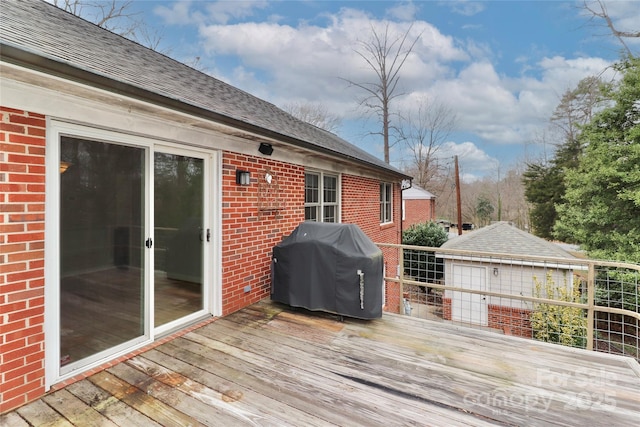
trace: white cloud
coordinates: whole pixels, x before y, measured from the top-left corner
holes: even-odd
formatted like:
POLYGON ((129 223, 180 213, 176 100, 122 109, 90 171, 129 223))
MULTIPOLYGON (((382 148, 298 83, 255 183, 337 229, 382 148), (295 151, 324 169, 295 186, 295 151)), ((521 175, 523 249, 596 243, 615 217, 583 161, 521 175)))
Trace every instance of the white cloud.
POLYGON ((394 6, 394 7, 387 9, 386 13, 388 17, 399 20, 404 21, 410 21, 414 20, 417 13, 419 9, 412 1, 408 1, 408 2, 394 6))
POLYGON ((163 4, 154 8, 154 13, 163 19, 164 23, 168 25, 183 25, 196 24, 204 21, 204 16, 199 12, 193 12, 191 9, 193 1, 187 0, 185 1, 181 1, 175 2, 167 6, 163 4))
POLYGON ((431 87, 430 92, 442 100, 446 100, 458 114, 461 130, 476 134, 488 143, 495 144, 523 144, 532 139, 536 131, 547 124, 548 119, 566 90, 573 89, 580 80, 591 75, 602 75, 606 80, 614 75, 608 67, 611 63, 599 58, 588 58, 568 59, 560 57, 542 58, 536 66, 536 71, 541 77, 510 77, 498 74, 490 62, 475 62, 462 69, 455 78, 439 80, 431 87))
POLYGON ((466 16, 472 16, 477 14, 483 11, 485 7, 484 3, 477 1, 461 0, 457 0, 451 1, 452 0, 442 3, 447 5, 451 8, 452 12, 466 16))
MULTIPOLYGON (((402 34, 412 25, 409 40, 421 36, 402 70, 399 90, 406 95, 396 99, 396 108, 407 108, 418 95, 445 102, 456 112, 458 118, 456 132, 466 136, 464 142, 448 146, 450 152, 459 154, 470 174, 477 176, 494 168, 497 161, 485 151, 505 150, 532 142, 540 129, 545 127, 562 94, 587 76, 601 73, 606 80, 613 75, 607 60, 590 57, 571 58, 558 56, 540 58, 540 51, 534 49, 522 53, 514 62, 520 66, 517 75, 508 75, 497 71, 491 42, 480 39, 458 39, 443 33, 435 26, 423 20, 404 21, 408 16, 415 16, 417 6, 411 2, 387 9, 386 14, 401 21, 378 20, 366 11, 344 7, 334 14, 322 13, 312 20, 286 24, 276 14, 262 22, 240 22, 229 24, 230 20, 247 16, 264 6, 263 2, 219 2, 200 12, 196 11, 197 2, 183 2, 158 10, 175 23, 191 22, 198 26, 200 38, 208 60, 214 64, 219 78, 278 105, 293 102, 311 102, 325 104, 331 112, 353 122, 360 117, 356 101, 363 93, 349 86, 345 79, 361 83, 375 80, 370 69, 355 51, 371 34, 372 27, 381 32, 387 23, 392 34, 402 34), (224 58, 234 59, 225 68, 224 58)), ((477 14, 485 7, 483 3, 457 2, 453 5, 458 13, 477 14)), ((627 5, 625 10, 615 2, 609 9, 622 25, 626 19, 624 14, 638 16, 640 8, 633 12, 627 5)), ((346 138, 353 142, 364 141, 363 135, 375 125, 373 118, 363 125, 367 127, 357 137, 354 130, 346 138)))
MULTIPOLYGON (((209 25, 200 27, 200 34, 208 54, 215 56, 230 55, 238 58, 240 63, 247 71, 259 69, 264 77, 250 86, 242 85, 243 89, 253 92, 262 92, 261 86, 267 87, 271 95, 267 98, 277 104, 291 101, 292 96, 311 101, 331 102, 338 109, 337 113, 352 116, 357 92, 348 90, 348 83, 340 78, 360 83, 370 81, 372 77, 371 68, 354 52, 362 46, 359 42, 367 42, 373 25, 380 33, 386 22, 372 20, 369 16, 361 11, 345 8, 337 14, 331 15, 327 26, 301 24, 296 27, 270 22, 249 22, 230 25, 209 25)), ((451 73, 448 62, 466 60, 467 56, 464 51, 456 46, 453 38, 442 35, 435 27, 423 21, 415 21, 408 39, 421 36, 412 53, 403 66, 401 81, 403 88, 416 88, 451 73)), ((403 34, 409 27, 410 23, 388 22, 390 34, 403 34)))
POLYGON ((242 1, 219 1, 208 3, 206 9, 212 21, 216 23, 225 24, 229 22, 230 20, 240 18, 245 18, 253 15, 255 8, 264 8, 268 6, 268 2, 265 0, 258 0, 254 1, 250 0, 244 0, 242 1))
POLYGON ((484 151, 478 147, 472 142, 467 141, 462 143, 448 142, 442 145, 438 153, 441 160, 441 164, 451 163, 454 156, 458 155, 459 166, 461 178, 464 182, 472 182, 495 171, 499 163, 497 159, 493 158, 484 151))
POLYGON ((214 23, 223 24, 227 24, 230 20, 244 18, 254 15, 255 9, 261 9, 268 6, 267 0, 260 0, 252 1, 248 0, 238 1, 223 1, 207 2, 204 7, 204 13, 196 8, 199 5, 191 0, 182 0, 174 2, 167 6, 163 4, 154 8, 154 13, 162 18, 167 25, 180 25, 214 23))

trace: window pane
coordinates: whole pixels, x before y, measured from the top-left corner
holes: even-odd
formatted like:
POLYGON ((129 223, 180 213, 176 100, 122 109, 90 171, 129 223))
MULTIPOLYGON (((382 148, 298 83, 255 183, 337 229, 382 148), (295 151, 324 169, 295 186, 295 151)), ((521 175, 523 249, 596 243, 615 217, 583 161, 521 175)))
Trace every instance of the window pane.
POLYGON ((323 221, 326 222, 330 222, 332 223, 337 221, 336 214, 336 206, 325 206, 323 210, 323 221))
POLYGON ((385 222, 385 186, 382 182, 380 185, 380 221, 381 223, 385 222))
POLYGON ((154 215, 155 221, 154 240, 155 271, 154 275, 155 293, 155 326, 159 326, 201 310, 204 304, 203 291, 204 273, 203 269, 204 187, 204 163, 203 159, 166 153, 156 152, 154 156, 154 215))
POLYGON ((319 176, 316 174, 305 174, 305 203, 319 203, 319 176))
POLYGON ((311 207, 305 207, 305 220, 308 221, 316 221, 318 220, 317 215, 317 207, 313 206, 311 207))
POLYGON ((382 183, 380 186, 380 222, 391 222, 392 220, 391 213, 392 215, 392 185, 389 183, 382 183))
POLYGON ((324 183, 324 203, 337 203, 337 177, 329 176, 324 176, 323 185, 324 183))
POLYGON ((144 270, 145 262, 144 241, 145 213, 145 149, 68 137, 62 137, 60 146, 61 154, 60 160, 71 165, 60 177, 60 366, 76 362, 144 335, 144 270))

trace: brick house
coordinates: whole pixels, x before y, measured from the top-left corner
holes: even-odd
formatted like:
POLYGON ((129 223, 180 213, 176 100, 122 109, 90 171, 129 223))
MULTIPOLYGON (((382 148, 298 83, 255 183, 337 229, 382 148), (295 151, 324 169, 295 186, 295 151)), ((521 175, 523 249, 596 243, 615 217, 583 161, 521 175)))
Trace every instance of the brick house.
POLYGON ((436 206, 436 196, 424 189, 414 184, 411 187, 402 191, 402 199, 403 229, 406 229, 412 225, 436 220, 435 208, 436 206))
MULTIPOLYGON (((0 12, 0 188, 0 384, 0 413, 42 396, 49 389, 91 372, 214 316, 224 316, 270 295, 270 249, 304 220, 356 223, 375 242, 400 243, 401 181, 411 178, 335 135, 298 120, 269 103, 38 0, 3 2, 0 12)), ((384 254, 386 271, 397 271, 397 257, 393 251, 384 254)), ((398 295, 387 286, 387 309, 399 310, 398 295)))
MULTIPOLYGON (((444 259, 444 276, 446 285, 476 290, 526 296, 534 296, 534 278, 544 284, 547 273, 551 274, 552 280, 559 285, 573 286, 574 270, 581 268, 578 264, 571 264, 571 260, 576 258, 559 246, 517 228, 506 222, 498 222, 491 225, 448 240, 441 248, 475 252, 483 255, 470 257, 463 252, 459 255, 449 254, 436 255, 444 259), (509 256, 503 263, 500 254, 509 256), (544 262, 533 257, 546 257, 544 262), (552 264, 547 260, 560 260, 552 264)), ((514 335, 531 338, 532 332, 529 317, 532 310, 532 304, 521 300, 452 291, 445 291, 443 297, 443 317, 447 320, 459 321, 502 330, 514 335)))

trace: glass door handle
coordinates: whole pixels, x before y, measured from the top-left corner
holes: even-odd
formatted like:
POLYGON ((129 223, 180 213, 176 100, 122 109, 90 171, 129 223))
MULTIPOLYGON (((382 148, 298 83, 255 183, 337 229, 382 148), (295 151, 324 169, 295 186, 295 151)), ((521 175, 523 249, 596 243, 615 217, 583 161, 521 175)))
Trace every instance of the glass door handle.
POLYGON ((151 248, 153 244, 152 238, 148 238, 145 242, 145 246, 148 248, 151 248))
MULTIPOLYGON (((210 240, 211 234, 210 229, 206 229, 206 241, 209 242, 210 242, 210 240)), ((201 227, 200 229, 199 238, 201 242, 204 241, 203 236, 203 231, 204 231, 201 227)))

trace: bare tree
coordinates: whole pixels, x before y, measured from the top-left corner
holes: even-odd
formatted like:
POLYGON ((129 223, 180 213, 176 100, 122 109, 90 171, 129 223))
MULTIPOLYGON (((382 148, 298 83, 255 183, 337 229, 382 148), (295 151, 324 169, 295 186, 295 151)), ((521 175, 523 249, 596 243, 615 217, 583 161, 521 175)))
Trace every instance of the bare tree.
MULTIPOLYGON (((481 219, 478 214, 478 199, 481 195, 487 199, 495 209, 488 220, 503 220, 512 222, 521 229, 527 229, 529 225, 529 208, 524 193, 524 186, 522 182, 522 173, 526 166, 524 162, 517 162, 504 173, 488 176, 472 182, 461 182, 462 212, 463 222, 470 222, 480 225, 481 219), (501 213, 497 212, 499 204, 501 213), (498 186, 500 191, 495 191, 498 186)), ((456 222, 456 205, 455 188, 452 171, 441 171, 433 180, 429 190, 437 195, 436 214, 438 218, 456 222)))
POLYGON ((428 189, 429 183, 439 172, 438 153, 441 146, 446 140, 454 128, 457 118, 455 112, 448 106, 436 100, 430 103, 426 97, 419 101, 417 112, 410 112, 407 118, 403 120, 403 124, 400 129, 401 138, 405 143, 412 157, 407 168, 414 177, 418 186, 428 189))
POLYGON ((606 94, 611 85, 603 82, 599 77, 593 76, 588 76, 580 81, 577 85, 575 89, 565 91, 560 102, 554 111, 550 119, 551 124, 557 128, 561 133, 564 140, 556 144, 556 146, 572 143, 577 140, 581 127, 590 122, 593 116, 607 101, 606 94))
POLYGON ((343 79, 351 85, 363 90, 366 94, 359 102, 360 107, 377 116, 382 126, 381 132, 374 132, 370 134, 382 135, 384 143, 384 162, 389 163, 389 155, 390 143, 389 138, 390 130, 394 127, 391 121, 391 112, 390 107, 393 100, 402 94, 398 92, 399 73, 415 45, 420 38, 421 34, 412 41, 408 40, 412 25, 403 33, 396 36, 390 33, 389 23, 386 24, 382 32, 371 26, 371 40, 359 42, 359 49, 354 50, 375 74, 375 80, 368 82, 357 82, 347 79, 343 79))
POLYGON ((616 28, 611 18, 603 1, 601 0, 590 1, 584 0, 583 2, 582 9, 586 11, 590 16, 591 14, 590 21, 595 21, 599 19, 604 20, 605 25, 607 26, 611 33, 621 44, 629 57, 635 56, 627 44, 626 40, 630 38, 640 38, 640 31, 624 31, 616 28))
POLYGON ((334 133, 337 131, 342 121, 340 117, 330 112, 326 106, 322 104, 312 103, 293 102, 283 105, 282 109, 297 118, 301 120, 323 129, 334 133))
POLYGON ((162 37, 161 32, 155 29, 152 29, 142 20, 140 12, 133 11, 134 0, 53 0, 54 5, 73 14, 81 17, 103 28, 139 43, 152 49, 157 51, 162 37))

